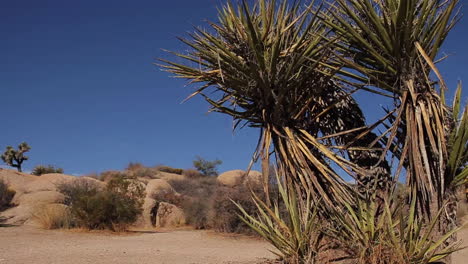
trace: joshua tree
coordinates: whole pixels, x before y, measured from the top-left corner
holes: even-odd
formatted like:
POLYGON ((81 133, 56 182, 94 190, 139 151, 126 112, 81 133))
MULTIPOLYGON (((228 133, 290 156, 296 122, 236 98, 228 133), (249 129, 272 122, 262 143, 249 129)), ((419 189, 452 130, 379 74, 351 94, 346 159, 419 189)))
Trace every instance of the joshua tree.
MULTIPOLYGON (((455 174, 447 172, 449 160, 449 135, 458 116, 454 117, 450 114, 450 110, 445 104, 445 92, 447 88, 433 62, 437 60, 440 49, 449 32, 460 18, 456 12, 458 0, 411 0, 403 1, 397 0, 381 1, 359 0, 336 0, 329 10, 320 15, 326 25, 333 30, 332 38, 340 35, 340 40, 337 44, 342 52, 338 59, 349 71, 343 74, 359 81, 357 88, 365 87, 370 91, 395 98, 395 113, 391 117, 385 141, 387 146, 400 161, 399 173, 404 166, 409 185, 414 188, 420 211, 430 214, 432 201, 437 202, 440 208, 448 193, 452 191, 455 174), (441 81, 436 82, 430 78, 432 70, 441 81)), ((460 144, 466 145, 466 141, 460 144)))
POLYGON ((31 149, 29 145, 27 143, 23 142, 18 146, 18 150, 13 149, 13 147, 9 146, 8 145, 5 151, 2 155, 1 157, 4 162, 8 165, 12 167, 15 167, 20 173, 22 170, 22 163, 26 160, 28 160, 28 157, 23 154, 31 149))
MULTIPOLYGON (((265 192, 268 200, 268 162, 271 146, 282 174, 318 196, 330 206, 335 206, 338 201, 353 200, 350 187, 333 168, 340 167, 360 183, 367 185, 372 181, 365 177, 379 177, 385 182, 375 184, 384 188, 390 172, 385 161, 380 161, 381 151, 369 150, 367 146, 377 139, 368 131, 364 132, 365 120, 359 107, 352 97, 344 82, 335 77, 336 69, 325 64, 335 55, 329 48, 330 43, 322 38, 329 32, 311 11, 315 3, 308 4, 303 10, 300 0, 288 7, 287 1, 283 1, 277 9, 276 1, 261 0, 253 9, 244 2, 236 7, 229 3, 219 11, 220 23, 210 23, 213 33, 198 28, 190 40, 180 39, 193 49, 187 54, 174 53, 194 65, 166 61, 163 67, 177 76, 202 85, 192 96, 200 94, 212 105, 214 111, 231 115, 235 121, 235 126, 244 125, 261 128, 258 147, 254 159, 262 157, 265 192), (343 145, 359 135, 359 139, 348 146, 343 145), (220 96, 214 96, 210 89, 219 92, 220 96), (349 153, 350 161, 343 156, 345 152, 349 153)), ((379 148, 378 143, 374 143, 374 149, 379 148)))

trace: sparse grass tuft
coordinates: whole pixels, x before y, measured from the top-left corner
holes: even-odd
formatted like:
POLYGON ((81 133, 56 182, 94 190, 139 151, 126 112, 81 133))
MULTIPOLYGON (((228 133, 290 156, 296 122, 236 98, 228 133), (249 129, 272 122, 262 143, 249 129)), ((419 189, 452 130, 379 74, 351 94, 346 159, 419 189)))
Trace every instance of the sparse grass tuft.
POLYGON ((67 229, 73 226, 72 216, 70 210, 66 205, 60 204, 50 204, 39 207, 33 215, 33 217, 42 228, 47 229, 67 229))

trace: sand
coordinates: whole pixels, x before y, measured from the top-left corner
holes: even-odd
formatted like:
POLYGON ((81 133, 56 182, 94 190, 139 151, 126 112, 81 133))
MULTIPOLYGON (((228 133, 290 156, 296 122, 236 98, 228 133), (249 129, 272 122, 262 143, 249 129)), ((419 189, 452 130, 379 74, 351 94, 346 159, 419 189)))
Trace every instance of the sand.
MULTIPOLYGON (((242 236, 217 234, 211 231, 184 230, 180 231, 138 231, 131 233, 117 235, 109 232, 93 232, 58 230, 53 231, 40 229, 30 226, 9 226, 0 228, 0 264, 84 264, 88 263, 113 264, 209 264, 258 264, 274 258, 267 243, 260 240, 242 236)), ((453 254, 453 264, 468 264, 468 248, 453 254)), ((468 246, 468 229, 464 229, 457 236, 463 240, 463 246, 468 246)))
POLYGON ((80 231, 48 231, 29 226, 12 226, 8 227, 0 227, 0 264, 83 264, 87 263, 114 264, 176 264, 181 263, 219 264, 223 263, 238 264, 262 263, 262 259, 275 257, 268 251, 269 245, 263 241, 242 236, 232 236, 222 235, 209 231, 198 231, 194 230, 159 232, 151 231, 117 235, 103 232, 91 233, 80 231))

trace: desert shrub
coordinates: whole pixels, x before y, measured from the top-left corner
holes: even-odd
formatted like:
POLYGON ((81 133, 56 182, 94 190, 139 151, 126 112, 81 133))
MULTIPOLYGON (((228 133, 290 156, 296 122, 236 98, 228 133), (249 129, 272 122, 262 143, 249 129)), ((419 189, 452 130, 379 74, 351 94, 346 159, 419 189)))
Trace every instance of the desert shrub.
POLYGON ((10 204, 16 192, 8 188, 8 186, 4 181, 0 179, 0 211, 2 211, 10 207, 12 205, 10 204))
POLYGON ((192 198, 184 199, 182 205, 181 205, 185 215, 187 223, 197 229, 206 229, 211 228, 212 218, 212 201, 207 197, 198 197, 192 198))
POLYGON ((181 207, 184 201, 184 196, 176 193, 170 192, 157 192, 159 193, 154 193, 151 198, 152 198, 158 202, 164 202, 168 203, 181 207))
POLYGON ((108 182, 113 179, 116 178, 122 177, 125 178, 130 178, 129 174, 127 172, 117 171, 109 170, 111 171, 105 171, 101 173, 99 178, 100 178, 101 181, 108 182))
MULTIPOLYGON (((212 199, 213 199, 211 223, 214 229, 224 232, 228 232, 254 234, 247 224, 239 218, 239 209, 233 201, 243 208, 250 215, 257 213, 257 208, 255 203, 252 198, 252 193, 250 189, 242 185, 235 188, 220 186, 217 187, 212 199)), ((263 191, 259 188, 251 190, 257 194, 260 199, 264 199, 263 191)))
POLYGON ((109 180, 108 184, 104 190, 100 190, 96 184, 83 181, 77 181, 70 183, 60 185, 58 189, 66 196, 66 202, 70 207, 71 213, 78 226, 90 229, 109 229, 115 231, 125 230, 128 226, 136 221, 139 214, 141 214, 144 195, 144 188, 138 181, 120 176, 115 176, 109 180))
POLYGON ((41 207, 37 209, 33 216, 34 218, 41 227, 45 229, 54 229, 69 228, 73 226, 72 216, 70 210, 67 206, 60 204, 50 204, 41 207))
POLYGON ((146 167, 142 164, 138 162, 131 162, 127 165, 126 170, 129 171, 134 171, 139 170, 143 168, 144 168, 146 167))
POLYGON ((45 166, 41 165, 35 166, 31 174, 34 175, 39 176, 45 174, 54 173, 58 173, 63 174, 64 172, 65 171, 61 168, 56 168, 52 165, 45 166))
POLYGON ((215 191, 216 187, 216 178, 207 178, 203 177, 201 178, 196 178, 174 179, 169 179, 168 182, 174 189, 176 191, 184 195, 195 197, 205 196, 209 196, 215 191))
POLYGON ((213 161, 209 161, 204 159, 201 157, 197 156, 195 160, 193 162, 194 167, 203 175, 206 176, 217 176, 218 174, 217 167, 222 164, 222 161, 217 159, 213 161))
POLYGON ((163 172, 165 172, 169 173, 182 175, 182 174, 184 170, 183 169, 168 167, 170 166, 158 166, 157 165, 156 170, 163 172))
POLYGON ((198 171, 194 169, 188 169, 183 171, 182 175, 186 176, 188 178, 199 178, 205 175, 202 174, 198 171))

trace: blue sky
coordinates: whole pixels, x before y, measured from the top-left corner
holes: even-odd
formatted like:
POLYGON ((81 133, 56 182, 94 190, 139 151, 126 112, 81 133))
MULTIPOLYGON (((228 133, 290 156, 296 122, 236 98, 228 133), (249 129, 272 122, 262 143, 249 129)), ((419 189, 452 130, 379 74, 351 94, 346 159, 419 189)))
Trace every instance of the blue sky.
MULTIPOLYGON (((172 78, 153 64, 156 58, 172 58, 161 49, 180 51, 187 49, 175 38, 193 30, 192 25, 205 25, 205 19, 215 20, 217 7, 222 2, 213 0, 132 1, 116 0, 79 0, 18 0, 0 2, 0 125, 0 149, 26 141, 31 145, 30 160, 25 163, 25 168, 30 169, 37 164, 53 164, 64 168, 67 173, 80 174, 123 168, 131 161, 137 161, 149 165, 163 164, 187 169, 196 155, 211 159, 219 158, 224 162, 220 167, 221 171, 246 168, 257 143, 258 131, 252 129, 245 129, 232 132, 232 121, 229 117, 218 114, 205 114, 209 106, 199 97, 182 104, 181 102, 191 91, 184 81, 172 78)), ((465 46, 468 41, 468 19, 462 19, 449 38, 442 51, 453 55, 439 66, 449 86, 454 88, 458 80, 467 80, 468 66, 468 52, 465 46)), ((363 105, 371 120, 380 115, 374 111, 381 102, 366 94, 358 94, 357 98, 363 105)))

